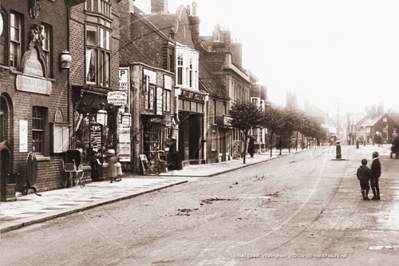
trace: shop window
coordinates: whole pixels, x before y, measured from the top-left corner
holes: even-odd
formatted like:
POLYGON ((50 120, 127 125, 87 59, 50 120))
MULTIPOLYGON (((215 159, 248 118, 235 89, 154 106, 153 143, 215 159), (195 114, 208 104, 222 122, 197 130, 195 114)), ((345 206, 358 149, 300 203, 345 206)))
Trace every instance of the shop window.
POLYGON ((49 72, 49 75, 51 78, 52 74, 52 48, 51 44, 52 40, 52 26, 48 24, 42 23, 43 29, 43 34, 42 47, 45 57, 45 63, 49 72))
POLYGON ((86 24, 86 84, 95 84, 100 86, 109 87, 110 85, 110 57, 111 55, 110 46, 111 40, 110 42, 111 35, 110 30, 98 25, 86 24))
POLYGON ((16 13, 11 13, 10 16, 10 66, 17 68, 19 67, 21 56, 21 45, 22 41, 21 34, 22 17, 20 14, 16 13))
POLYGON ((7 27, 7 21, 6 12, 0 9, 0 65, 5 65, 7 56, 6 55, 6 50, 7 44, 6 46, 7 27))
POLYGON ((89 11, 97 13, 99 13, 108 17, 111 17, 111 0, 87 0, 85 6, 86 10, 89 11))
POLYGON ((43 153, 44 151, 44 147, 45 127, 45 122, 47 111, 47 109, 42 107, 33 107, 32 120, 32 148, 33 152, 43 153))
POLYGON ((183 85, 183 54, 179 54, 178 57, 178 61, 177 78, 177 84, 179 85, 183 85))

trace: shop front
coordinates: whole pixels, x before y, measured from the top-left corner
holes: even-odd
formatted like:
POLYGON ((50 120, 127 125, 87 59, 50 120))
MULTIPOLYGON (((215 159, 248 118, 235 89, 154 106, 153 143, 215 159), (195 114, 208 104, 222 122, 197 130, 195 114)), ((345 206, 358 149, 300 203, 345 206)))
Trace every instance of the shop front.
POLYGON ((107 90, 100 93, 98 89, 94 90, 88 87, 73 86, 74 114, 74 130, 73 134, 74 144, 74 149, 80 150, 82 167, 85 175, 86 181, 100 181, 106 179, 106 150, 111 149, 116 150, 117 144, 117 138, 116 138, 118 118, 118 107, 107 103, 107 90))
POLYGON ((204 122, 205 102, 206 96, 209 94, 195 91, 186 90, 182 89, 178 99, 179 113, 179 125, 178 148, 178 157, 181 162, 183 167, 190 164, 200 164, 204 163, 204 146, 205 140, 203 136, 204 134, 204 122))
POLYGON ((175 109, 175 99, 173 73, 168 71, 143 64, 138 63, 129 66, 129 70, 132 83, 130 87, 135 89, 130 90, 131 95, 130 100, 132 120, 131 135, 131 147, 132 171, 138 174, 145 174, 158 171, 165 172, 170 168, 177 168, 175 157, 176 153, 176 138, 173 133, 177 128, 175 109))

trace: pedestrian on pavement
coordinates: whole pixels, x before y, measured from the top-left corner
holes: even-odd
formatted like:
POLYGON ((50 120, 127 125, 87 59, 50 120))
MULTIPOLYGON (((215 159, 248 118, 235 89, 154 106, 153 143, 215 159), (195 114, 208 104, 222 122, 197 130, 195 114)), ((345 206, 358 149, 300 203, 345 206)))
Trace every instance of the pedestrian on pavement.
POLYGON ((373 196, 372 200, 380 200, 379 182, 379 178, 381 175, 381 165, 378 156, 379 156, 378 152, 374 152, 372 155, 373 159, 371 167, 371 172, 372 176, 370 182, 371 187, 373 192, 373 196))
POLYGON ((358 168, 357 173, 357 178, 359 179, 361 188, 361 192, 363 197, 363 200, 369 200, 368 195, 368 193, 370 189, 369 184, 369 180, 370 180, 372 175, 370 170, 367 166, 367 161, 366 159, 362 159, 361 163, 362 165, 358 168))
POLYGON ((250 137, 248 149, 248 151, 252 159, 254 156, 255 148, 254 139, 251 137, 250 137))
POLYGON ((107 170, 107 178, 109 178, 111 183, 113 183, 115 180, 116 182, 117 175, 117 171, 116 164, 118 161, 117 157, 115 155, 115 150, 113 149, 109 149, 107 152, 107 161, 108 165, 107 170))

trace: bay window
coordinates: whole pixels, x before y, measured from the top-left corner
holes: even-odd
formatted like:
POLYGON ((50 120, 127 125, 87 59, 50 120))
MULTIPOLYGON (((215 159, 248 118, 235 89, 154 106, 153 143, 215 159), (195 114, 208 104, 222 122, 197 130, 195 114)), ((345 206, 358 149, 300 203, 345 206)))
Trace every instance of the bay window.
POLYGON ((178 61, 177 78, 177 84, 179 85, 183 85, 183 54, 179 54, 178 57, 178 61))
POLYGON ((111 0, 86 0, 85 6, 87 10, 92 12, 99 13, 108 17, 111 17, 111 0))
POLYGON ((109 87, 110 85, 110 57, 111 53, 110 48, 110 39, 111 37, 110 30, 99 25, 86 24, 86 84, 95 84, 100 86, 109 87))

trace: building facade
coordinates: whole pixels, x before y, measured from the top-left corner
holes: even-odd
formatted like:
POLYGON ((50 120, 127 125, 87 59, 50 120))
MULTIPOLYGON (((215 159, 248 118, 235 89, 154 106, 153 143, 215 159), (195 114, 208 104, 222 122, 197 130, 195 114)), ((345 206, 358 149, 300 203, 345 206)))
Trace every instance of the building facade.
POLYGON ((70 59, 67 52, 70 48, 68 41, 68 8, 73 4, 69 1, 46 1, 6 0, 0 2, 0 85, 1 91, 0 132, 1 154, 1 200, 7 200, 15 196, 15 191, 23 191, 27 184, 27 180, 30 179, 30 185, 35 186, 38 191, 43 191, 63 187, 64 172, 63 167, 63 154, 70 146, 70 138, 73 117, 71 97, 69 86, 69 71, 67 65, 70 59), (36 171, 27 172, 27 161, 28 155, 34 162, 36 171))
POLYGON ((70 30, 69 43, 73 60, 71 64, 70 78, 73 101, 73 113, 72 148, 81 151, 82 165, 86 178, 94 180, 102 180, 106 178, 104 169, 105 154, 108 149, 117 149, 118 140, 117 135, 117 129, 121 119, 120 106, 110 103, 107 98, 109 93, 119 90, 119 41, 120 37, 119 30, 119 8, 117 0, 89 0, 85 1, 76 1, 75 5, 71 7, 68 24, 70 30))

